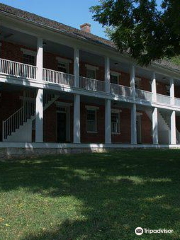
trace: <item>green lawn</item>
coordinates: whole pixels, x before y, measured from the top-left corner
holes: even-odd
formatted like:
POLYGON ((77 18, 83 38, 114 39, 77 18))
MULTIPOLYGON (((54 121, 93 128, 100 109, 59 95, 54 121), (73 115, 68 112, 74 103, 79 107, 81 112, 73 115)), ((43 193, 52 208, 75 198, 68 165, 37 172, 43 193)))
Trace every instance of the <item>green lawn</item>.
POLYGON ((124 150, 123 151, 97 154, 63 155, 52 157, 37 158, 32 160, 25 160, 9 162, 0 162, 0 240, 65 240, 81 240, 85 239, 92 240, 128 240, 139 239, 143 240, 180 239, 180 150, 124 150), (134 232, 136 227, 155 229, 163 228, 175 230, 173 234, 144 234, 141 236, 136 236, 134 232))

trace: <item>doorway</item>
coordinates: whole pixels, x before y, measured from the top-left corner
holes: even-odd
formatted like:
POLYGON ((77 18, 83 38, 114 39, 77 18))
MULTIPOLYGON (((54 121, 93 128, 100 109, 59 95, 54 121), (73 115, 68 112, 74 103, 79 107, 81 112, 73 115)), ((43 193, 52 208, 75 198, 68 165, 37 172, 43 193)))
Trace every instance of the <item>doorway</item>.
POLYGON ((70 129, 70 125, 69 112, 69 108, 67 107, 58 107, 57 112, 57 142, 60 143, 66 143, 70 141, 70 135, 69 137, 70 129))
POLYGON ((137 143, 140 144, 142 143, 142 120, 141 115, 137 115, 136 122, 137 136, 137 143))

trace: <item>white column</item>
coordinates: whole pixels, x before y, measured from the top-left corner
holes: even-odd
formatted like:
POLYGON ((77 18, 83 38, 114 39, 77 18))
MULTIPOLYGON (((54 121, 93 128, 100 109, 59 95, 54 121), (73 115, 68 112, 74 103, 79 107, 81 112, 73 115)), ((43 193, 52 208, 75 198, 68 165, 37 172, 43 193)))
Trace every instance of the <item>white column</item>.
POLYGON ((130 81, 131 93, 134 100, 135 98, 136 91, 135 88, 135 66, 133 65, 131 66, 130 77, 130 81))
POLYGON ((74 85, 75 87, 79 87, 79 49, 75 48, 74 51, 74 72, 75 80, 74 85))
POLYGON ((78 144, 79 142, 80 144, 80 95, 77 94, 77 96, 75 93, 74 98, 74 140, 73 142, 78 144))
MULTIPOLYGON (((36 132, 35 141, 38 142, 43 142, 43 89, 39 89, 37 90, 36 101, 36 115, 35 126, 36 132)), ((42 81, 43 69, 43 40, 42 38, 38 38, 37 41, 37 57, 36 61, 37 71, 37 79, 38 81, 42 81)))
MULTIPOLYGON (((73 131, 74 135, 73 138, 73 142, 77 144, 80 143, 80 95, 76 94, 74 94, 74 127, 73 131)), ((74 51, 74 72, 75 80, 74 85, 75 87, 79 87, 80 86, 79 77, 79 49, 75 48, 74 51)))
POLYGON ((170 93, 171 101, 171 105, 174 105, 175 101, 174 102, 175 98, 174 100, 175 94, 174 83, 174 79, 170 79, 170 93))
POLYGON ((156 96, 157 93, 156 76, 155 72, 152 73, 151 89, 153 95, 152 96, 152 101, 155 102, 156 102, 157 98, 157 94, 156 96))
POLYGON ((39 89, 37 90, 36 101, 36 120, 35 124, 36 132, 35 141, 38 142, 43 142, 43 89, 39 89))
POLYGON ((152 130, 153 144, 158 144, 158 112, 157 108, 154 108, 152 114, 152 130))
POLYGON ((111 100, 107 99, 105 101, 105 143, 107 144, 111 144, 111 100))
POLYGON ((105 91, 109 93, 110 91, 110 59, 107 57, 105 57, 105 91))
POLYGON ((131 144, 137 144, 137 136, 136 121, 136 104, 133 104, 131 110, 131 144))
POLYGON ((38 38, 37 41, 37 56, 36 60, 37 72, 37 80, 42 81, 43 71, 43 40, 42 38, 38 38))
POLYGON ((174 145, 176 144, 176 115, 175 111, 172 111, 171 116, 171 144, 174 145))

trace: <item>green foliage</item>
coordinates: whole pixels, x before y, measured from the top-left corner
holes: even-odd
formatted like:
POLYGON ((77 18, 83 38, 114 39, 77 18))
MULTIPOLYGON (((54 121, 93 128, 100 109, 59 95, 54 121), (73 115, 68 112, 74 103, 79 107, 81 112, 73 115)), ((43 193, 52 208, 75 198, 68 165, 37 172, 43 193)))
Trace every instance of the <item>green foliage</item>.
POLYGON ((161 9, 158 8, 155 0, 101 0, 99 5, 92 7, 91 10, 93 13, 93 19, 105 26, 115 30, 111 32, 110 37, 117 46, 120 52, 128 52, 131 56, 137 60, 139 64, 146 65, 150 64, 153 61, 162 59, 166 57, 169 58, 176 56, 180 53, 180 4, 179 0, 162 0, 161 9))
POLYGON ((180 166, 180 150, 120 150, 122 151, 97 154, 61 155, 25 160, 0 162, 0 240, 111 240, 130 240, 137 239, 148 240, 161 239, 166 240, 179 239, 180 233, 180 205, 179 201, 180 197, 180 176, 179 172, 180 166), (174 230, 173 234, 144 234, 140 237, 135 235, 134 231, 136 227, 140 227, 152 229, 166 228, 174 230))

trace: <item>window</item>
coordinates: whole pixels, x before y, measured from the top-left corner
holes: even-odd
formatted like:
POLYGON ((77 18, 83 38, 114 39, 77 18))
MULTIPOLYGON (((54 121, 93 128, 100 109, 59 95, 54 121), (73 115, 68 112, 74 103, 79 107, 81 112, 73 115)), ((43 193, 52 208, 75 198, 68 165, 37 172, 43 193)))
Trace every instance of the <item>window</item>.
POLYGON ((140 88, 140 84, 141 78, 136 77, 135 80, 135 88, 140 88))
POLYGON ((116 134, 120 133, 120 113, 118 112, 112 112, 111 115, 111 129, 112 133, 116 134))
POLYGON ((87 78, 96 79, 96 70, 91 69, 87 69, 87 78))
POLYGON ((87 132, 97 132, 97 123, 96 110, 93 110, 87 109, 87 132))
POLYGON ((116 84, 118 84, 119 80, 118 82, 118 76, 116 75, 111 74, 110 77, 110 79, 111 83, 116 84))
POLYGON ((23 56, 23 63, 26 64, 35 66, 35 56, 27 54, 24 53, 23 56))
POLYGON ((58 62, 58 71, 66 73, 69 73, 69 64, 68 63, 58 62))

